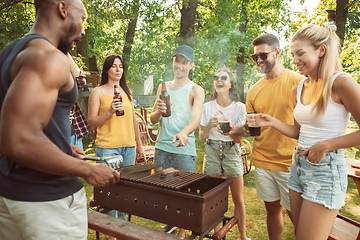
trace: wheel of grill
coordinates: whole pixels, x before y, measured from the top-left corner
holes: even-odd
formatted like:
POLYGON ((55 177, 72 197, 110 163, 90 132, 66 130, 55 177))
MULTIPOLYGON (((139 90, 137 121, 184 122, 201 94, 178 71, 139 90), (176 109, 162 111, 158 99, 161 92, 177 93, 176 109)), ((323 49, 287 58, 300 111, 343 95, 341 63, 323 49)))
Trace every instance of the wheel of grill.
POLYGON ((243 163, 244 175, 248 174, 251 170, 252 166, 252 152, 251 145, 249 141, 245 139, 242 139, 241 146, 240 145, 242 159, 243 163))

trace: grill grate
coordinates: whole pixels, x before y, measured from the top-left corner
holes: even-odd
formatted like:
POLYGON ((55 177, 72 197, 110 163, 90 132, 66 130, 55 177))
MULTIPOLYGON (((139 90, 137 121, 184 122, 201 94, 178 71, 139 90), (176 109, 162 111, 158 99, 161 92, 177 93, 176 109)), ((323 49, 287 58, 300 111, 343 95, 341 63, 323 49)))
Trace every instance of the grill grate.
POLYGON ((170 189, 179 190, 183 187, 194 182, 202 179, 206 177, 206 175, 204 174, 189 172, 180 170, 178 176, 175 176, 168 179, 162 178, 160 177, 160 173, 156 173, 152 175, 151 176, 150 171, 141 172, 132 174, 131 175, 121 176, 121 173, 120 175, 120 179, 122 180, 139 183, 150 185, 158 187, 166 188, 170 189))

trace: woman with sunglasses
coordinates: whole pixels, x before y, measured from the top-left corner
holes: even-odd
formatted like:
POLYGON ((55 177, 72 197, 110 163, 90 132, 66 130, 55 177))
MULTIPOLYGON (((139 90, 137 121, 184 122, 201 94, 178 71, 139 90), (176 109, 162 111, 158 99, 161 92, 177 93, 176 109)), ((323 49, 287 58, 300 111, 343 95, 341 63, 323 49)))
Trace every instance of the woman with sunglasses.
POLYGON ((347 184, 347 170, 346 163, 342 149, 360 145, 360 130, 345 135, 351 114, 359 126, 360 120, 360 86, 351 76, 343 72, 339 56, 340 40, 335 31, 337 26, 331 25, 309 25, 300 29, 294 36, 291 43, 291 53, 293 57, 293 63, 306 78, 297 85, 293 92, 293 97, 296 105, 294 111, 294 125, 288 125, 266 114, 259 114, 254 118, 248 119, 248 123, 255 123, 262 126, 270 126, 290 137, 298 139, 297 145, 290 170, 289 188, 291 211, 295 227, 296 239, 303 240, 326 240, 339 210, 345 203, 347 184))
MULTIPOLYGON (((243 196, 243 166, 240 152, 237 147, 243 137, 235 136, 223 135, 219 133, 217 127, 220 120, 220 116, 225 118, 229 121, 236 125, 240 125, 245 124, 245 105, 238 100, 237 87, 235 76, 231 71, 224 69, 217 71, 214 77, 214 82, 213 91, 210 97, 212 100, 203 105, 203 111, 200 126, 200 131, 199 136, 202 141, 208 139, 205 149, 204 165, 203 167, 204 173, 219 178, 225 177, 233 181, 230 187, 234 204, 234 214, 238 219, 238 227, 240 235, 239 239, 246 240, 246 226, 245 224, 246 214, 243 196)), ((220 226, 216 226, 215 231, 219 230, 220 226)))

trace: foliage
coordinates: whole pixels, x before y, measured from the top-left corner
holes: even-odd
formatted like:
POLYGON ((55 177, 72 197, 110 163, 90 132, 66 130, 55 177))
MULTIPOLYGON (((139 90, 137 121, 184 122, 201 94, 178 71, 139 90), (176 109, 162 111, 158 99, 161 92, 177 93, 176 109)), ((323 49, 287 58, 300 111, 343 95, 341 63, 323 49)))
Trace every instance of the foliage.
POLYGON ((241 1, 237 0, 231 1, 222 0, 220 1, 203 1, 200 5, 198 10, 199 14, 199 21, 196 34, 196 51, 197 49, 196 60, 197 66, 194 70, 197 83, 205 89, 206 95, 212 91, 212 75, 220 68, 222 63, 234 70, 240 46, 245 46, 245 68, 244 72, 245 86, 249 87, 261 78, 258 74, 257 69, 254 68, 255 64, 251 61, 250 56, 253 51, 251 43, 253 39, 259 35, 272 29, 272 31, 282 32, 287 24, 289 24, 289 7, 286 3, 282 5, 282 1, 264 1, 260 0, 246 1, 241 1), (239 30, 240 24, 246 24, 246 30, 243 34, 239 30))
MULTIPOLYGON (((199 0, 195 28, 195 66, 193 70, 193 80, 204 88, 207 95, 212 91, 212 75, 220 68, 222 63, 234 70, 240 47, 244 46, 244 71, 245 87, 249 87, 262 77, 249 57, 253 51, 251 41, 257 36, 265 32, 275 32, 276 35, 288 38, 305 23, 321 23, 327 20, 325 9, 335 9, 336 0, 322 0, 314 13, 310 14, 306 11, 297 13, 296 18, 291 18, 290 8, 287 1, 276 0, 272 1, 262 0, 199 0), (246 26, 245 31, 239 31, 241 24, 246 26)), ((131 55, 127 79, 131 83, 141 82, 150 74, 154 74, 154 93, 160 82, 172 80, 172 54, 177 45, 181 17, 180 10, 187 1, 145 0, 139 0, 140 9, 134 42, 131 55)), ((98 68, 100 70, 104 59, 108 54, 113 53, 122 55, 128 23, 133 17, 132 6, 135 1, 103 0, 83 0, 88 12, 87 38, 88 44, 88 58, 96 56, 98 68)), ((24 35, 34 22, 34 13, 33 0, 5 0, 0 3, 0 50, 12 40, 24 35)), ((342 57, 344 70, 351 73, 354 78, 360 81, 360 61, 358 53, 360 48, 359 39, 359 2, 355 0, 349 0, 349 11, 342 57)), ((281 63, 287 68, 293 69, 289 48, 285 47, 281 56, 281 63)))
MULTIPOLYGON (((343 71, 350 73, 355 80, 360 84, 360 58, 359 54, 360 48, 360 2, 356 0, 349 0, 348 8, 348 16, 346 24, 346 28, 342 51, 340 56, 342 61, 343 71)), ((326 10, 336 10, 336 0, 322 0, 312 14, 310 14, 306 11, 297 13, 295 21, 292 22, 291 29, 293 33, 294 33, 303 26, 311 23, 315 24, 319 24, 323 23, 327 21, 327 14, 326 10)))
POLYGON ((34 21, 35 12, 35 8, 33 4, 34 0, 2 0, 0 3, 0 50, 12 41, 18 38, 24 36, 28 32, 34 21))
MULTIPOLYGON (((234 69, 240 44, 246 45, 246 55, 249 56, 252 51, 251 40, 269 27, 278 31, 283 31, 285 26, 289 23, 289 9, 288 5, 279 0, 269 3, 263 0, 247 1, 211 1, 199 1, 197 21, 195 28, 195 53, 196 57, 193 71, 194 81, 205 89, 208 95, 212 89, 212 76, 223 62, 230 68, 234 69), (249 14, 247 34, 239 34, 240 17, 239 13, 244 3, 249 14)), ((177 38, 179 33, 181 1, 160 1, 142 0, 140 9, 138 25, 131 56, 127 78, 130 83, 141 82, 150 74, 154 75, 155 82, 154 87, 155 92, 159 82, 172 80, 173 76, 172 69, 172 54, 177 45, 177 38)), ((89 57, 96 55, 100 70, 103 58, 110 53, 122 54, 127 24, 131 16, 130 12, 132 1, 118 1, 84 0, 89 16, 89 27, 87 31, 89 46, 89 57)), ((245 70, 247 86, 253 85, 259 77, 253 63, 250 61, 245 70)))

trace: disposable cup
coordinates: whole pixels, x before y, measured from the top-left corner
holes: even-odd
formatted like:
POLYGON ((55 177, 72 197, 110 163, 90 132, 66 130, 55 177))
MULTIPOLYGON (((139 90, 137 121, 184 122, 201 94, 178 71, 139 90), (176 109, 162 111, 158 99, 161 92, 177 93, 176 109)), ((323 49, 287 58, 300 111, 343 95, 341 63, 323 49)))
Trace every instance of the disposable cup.
POLYGON ((345 158, 348 158, 352 160, 355 160, 356 152, 355 150, 345 150, 345 158))
POLYGON ((230 122, 228 121, 219 121, 219 125, 223 133, 226 133, 230 131, 230 122))

